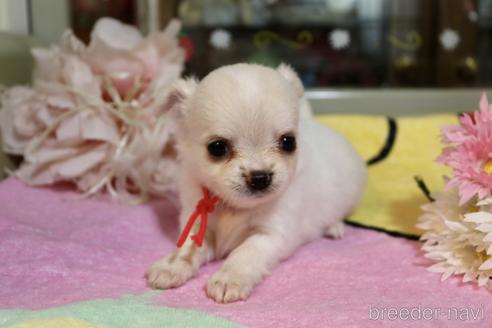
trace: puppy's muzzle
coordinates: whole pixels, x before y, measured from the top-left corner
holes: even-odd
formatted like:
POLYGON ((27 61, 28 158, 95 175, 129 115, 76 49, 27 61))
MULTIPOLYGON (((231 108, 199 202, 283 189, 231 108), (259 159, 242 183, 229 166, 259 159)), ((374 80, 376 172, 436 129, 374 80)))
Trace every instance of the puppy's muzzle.
POLYGON ((251 171, 249 175, 246 178, 247 185, 250 191, 255 192, 263 191, 267 189, 271 184, 273 175, 273 172, 265 171, 251 171))

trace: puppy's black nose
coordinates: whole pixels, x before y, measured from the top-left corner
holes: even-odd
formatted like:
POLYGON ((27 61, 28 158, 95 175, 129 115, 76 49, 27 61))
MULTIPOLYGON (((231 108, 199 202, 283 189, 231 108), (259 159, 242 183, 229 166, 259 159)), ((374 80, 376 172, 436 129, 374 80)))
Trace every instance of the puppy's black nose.
POLYGON ((271 183, 273 174, 272 172, 264 171, 252 171, 249 176, 247 180, 247 182, 248 186, 251 191, 261 191, 266 189, 271 183))

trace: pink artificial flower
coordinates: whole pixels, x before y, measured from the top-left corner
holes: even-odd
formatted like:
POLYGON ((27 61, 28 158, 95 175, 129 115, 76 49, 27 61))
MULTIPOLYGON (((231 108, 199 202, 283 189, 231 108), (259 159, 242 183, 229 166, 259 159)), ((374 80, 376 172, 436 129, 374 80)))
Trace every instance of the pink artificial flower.
POLYGON ((452 168, 454 172, 454 176, 449 180, 447 185, 448 189, 457 187, 460 195, 460 204, 464 204, 469 200, 476 195, 481 199, 489 195, 492 190, 492 112, 486 95, 483 93, 480 103, 480 110, 470 114, 464 114, 460 119, 460 124, 457 126, 447 126, 442 129, 442 142, 448 145, 437 159, 438 162, 445 164, 452 168))
POLYGON ((46 185, 62 181, 72 181, 83 193, 92 194, 104 190, 124 200, 142 200, 149 196, 166 196, 175 189, 176 165, 173 138, 174 123, 163 109, 171 85, 180 77, 183 68, 184 54, 178 43, 179 21, 171 21, 164 31, 143 37, 135 27, 123 24, 111 18, 102 18, 96 24, 91 36, 91 41, 87 47, 69 31, 65 32, 59 44, 46 49, 32 49, 35 64, 32 87, 12 87, 0 96, 0 131, 5 151, 24 156, 24 162, 14 174, 31 185, 46 185))

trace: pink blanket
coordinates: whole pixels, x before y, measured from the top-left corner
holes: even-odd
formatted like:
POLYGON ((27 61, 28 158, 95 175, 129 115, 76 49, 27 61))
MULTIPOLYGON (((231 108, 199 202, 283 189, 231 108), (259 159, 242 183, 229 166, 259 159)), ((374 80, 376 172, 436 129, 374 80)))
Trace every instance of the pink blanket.
MULTIPOLYGON (((469 284, 463 284, 457 277, 441 283, 438 275, 426 271, 427 261, 421 255, 418 242, 388 236, 382 233, 356 228, 348 228, 343 240, 319 240, 303 247, 288 260, 280 264, 266 280, 256 288, 247 301, 224 305, 215 303, 206 297, 203 287, 210 275, 219 267, 220 263, 213 263, 203 267, 198 276, 182 287, 153 294, 151 298, 153 306, 191 309, 224 318, 229 322, 258 327, 304 327, 315 326, 338 327, 406 326, 419 327, 455 327, 467 324, 477 327, 492 327, 492 293, 469 284)), ((12 178, 0 184, 0 309, 8 309, 4 315, 15 309, 46 309, 79 302, 150 293, 142 274, 154 260, 170 251, 177 236, 176 219, 177 210, 164 201, 133 207, 118 205, 102 200, 69 200, 76 195, 67 187, 37 189, 27 187, 12 178)))

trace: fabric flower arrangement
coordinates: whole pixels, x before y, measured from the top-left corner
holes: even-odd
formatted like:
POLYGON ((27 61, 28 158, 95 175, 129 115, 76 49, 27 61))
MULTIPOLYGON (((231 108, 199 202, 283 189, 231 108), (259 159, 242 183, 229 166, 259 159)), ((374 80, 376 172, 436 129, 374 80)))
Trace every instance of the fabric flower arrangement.
POLYGON ((35 64, 32 87, 19 86, 8 89, 1 97, 0 118, 0 130, 5 151, 12 154, 23 156, 24 161, 14 175, 31 185, 47 185, 65 181, 73 182, 83 194, 90 195, 104 191, 125 202, 142 201, 153 195, 165 195, 175 189, 176 164, 172 138, 174 126, 164 110, 164 104, 171 84, 181 76, 185 52, 179 47, 177 36, 181 26, 178 21, 171 21, 164 31, 143 37, 137 29, 110 18, 102 18, 96 24, 91 34, 90 44, 85 45, 68 30, 62 36, 60 44, 47 49, 32 49, 35 64))
POLYGON ((426 232, 420 237, 424 242, 422 247, 426 257, 436 262, 428 270, 441 273, 443 281, 452 275, 463 275, 463 282, 476 281, 479 286, 486 286, 492 289, 492 109, 485 94, 481 98, 479 111, 469 114, 461 115, 459 126, 447 126, 442 129, 442 141, 446 146, 437 160, 453 169, 453 175, 448 181, 445 193, 433 195, 434 201, 423 206, 424 213, 419 219, 418 227, 426 232))

